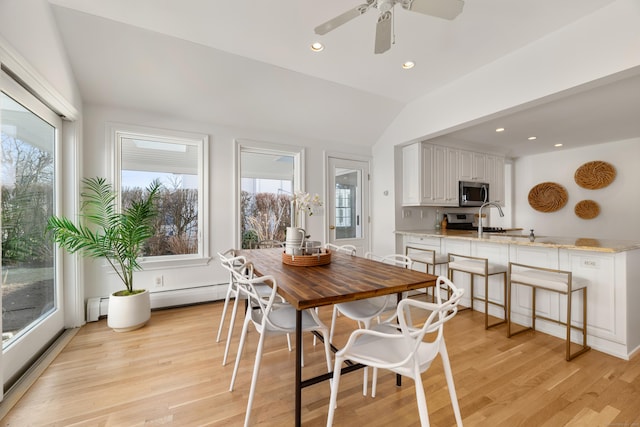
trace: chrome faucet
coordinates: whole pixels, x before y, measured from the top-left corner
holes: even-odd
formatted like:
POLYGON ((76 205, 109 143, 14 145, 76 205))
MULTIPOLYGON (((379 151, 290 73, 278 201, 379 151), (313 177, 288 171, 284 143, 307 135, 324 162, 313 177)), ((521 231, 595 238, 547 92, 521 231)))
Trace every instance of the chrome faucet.
POLYGON ((482 237, 483 233, 482 216, 482 210, 484 207, 489 205, 494 206, 497 208, 501 217, 504 217, 504 214, 500 206, 497 202, 489 201, 490 202, 486 202, 480 206, 479 210, 478 225, 478 237, 482 237))

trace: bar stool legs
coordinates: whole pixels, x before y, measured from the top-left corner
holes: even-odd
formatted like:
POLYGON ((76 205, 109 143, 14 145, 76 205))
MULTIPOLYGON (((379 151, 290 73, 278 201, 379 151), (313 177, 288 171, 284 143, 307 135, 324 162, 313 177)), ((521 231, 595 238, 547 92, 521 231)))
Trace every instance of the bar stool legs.
POLYGON ((508 306, 507 315, 507 338, 529 330, 536 330, 535 325, 536 317, 566 326, 566 334, 565 359, 569 361, 591 349, 587 344, 587 282, 579 278, 573 278, 570 271, 555 270, 516 263, 509 263, 507 292, 508 292, 507 302, 508 306), (514 283, 532 287, 532 302, 531 327, 526 327, 514 332, 511 327, 512 287, 514 283), (565 322, 536 314, 536 288, 560 293, 567 296, 567 318, 565 322), (582 327, 572 325, 571 321, 572 315, 572 300, 573 292, 582 290, 583 303, 582 318, 582 327), (579 330, 582 334, 582 343, 580 349, 571 353, 571 329, 579 330))
POLYGON ((458 312, 469 309, 473 310, 474 300, 478 300, 484 302, 485 319, 485 329, 486 329, 506 323, 508 314, 507 311, 507 269, 503 266, 491 263, 485 258, 475 257, 449 253, 448 277, 453 283, 453 273, 456 271, 467 273, 471 275, 470 293, 471 301, 470 307, 464 308, 459 308, 458 312), (489 277, 494 275, 502 275, 503 293, 506 301, 502 304, 489 299, 489 277), (504 312, 504 318, 491 324, 489 322, 489 304, 502 308, 504 312), (484 298, 476 296, 474 292, 475 275, 484 277, 484 298))
MULTIPOLYGON (((426 273, 436 275, 436 266, 448 265, 448 255, 437 253, 434 249, 420 248, 422 247, 405 246, 405 255, 411 259, 413 263, 424 264, 426 273), (431 266, 431 272, 429 271, 431 266)), ((425 295, 429 296, 429 288, 425 288, 425 295)), ((435 295, 431 295, 431 301, 435 302, 435 295)), ((432 291, 436 292, 435 286, 432 291)))

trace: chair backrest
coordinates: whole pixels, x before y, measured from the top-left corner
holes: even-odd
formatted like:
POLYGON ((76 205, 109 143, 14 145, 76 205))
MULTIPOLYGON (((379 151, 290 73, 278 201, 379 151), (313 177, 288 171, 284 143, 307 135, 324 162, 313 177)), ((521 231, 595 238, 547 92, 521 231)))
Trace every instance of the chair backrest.
POLYGON ((356 247, 353 245, 344 245, 340 246, 329 243, 327 243, 326 245, 325 243, 325 248, 337 252, 348 254, 354 256, 356 255, 356 247))
POLYGON ((222 253, 218 252, 218 256, 220 260, 222 267, 229 271, 230 276, 229 281, 230 285, 234 280, 233 274, 244 265, 248 262, 244 256, 235 256, 236 252, 233 248, 222 253))
POLYGON ((256 248, 258 249, 273 248, 280 247, 280 248, 285 247, 284 242, 276 240, 262 240, 257 243, 256 248))
POLYGON ((253 270, 253 264, 249 262, 241 267, 241 272, 235 271, 234 278, 238 286, 238 293, 247 297, 252 321, 263 326, 269 325, 271 329, 282 330, 288 332, 290 330, 281 328, 279 325, 273 322, 270 316, 272 312, 284 303, 276 300, 277 294, 277 284, 276 280, 273 276, 269 275, 254 277, 253 270), (256 289, 256 286, 266 284, 271 287, 271 291, 268 297, 266 297, 256 289))
MULTIPOLYGON (((447 300, 443 302, 438 292, 436 292, 436 303, 431 303, 423 301, 406 298, 399 302, 397 309, 397 318, 403 335, 408 339, 413 341, 412 349, 412 353, 415 353, 427 334, 438 333, 433 340, 433 342, 443 339, 443 327, 445 323, 453 318, 457 313, 458 309, 458 305, 464 293, 464 289, 457 288, 450 280, 443 276, 439 276, 436 285, 436 289, 447 289, 451 292, 451 296, 447 300), (415 307, 425 310, 432 311, 420 329, 411 326, 407 323, 407 319, 413 319, 409 314, 410 307, 415 307)), ((412 357, 411 353, 408 357, 412 357)))
POLYGON ((410 268, 413 262, 410 257, 402 254, 391 254, 383 256, 379 256, 374 254, 370 252, 365 253, 365 258, 381 262, 388 264, 410 268))

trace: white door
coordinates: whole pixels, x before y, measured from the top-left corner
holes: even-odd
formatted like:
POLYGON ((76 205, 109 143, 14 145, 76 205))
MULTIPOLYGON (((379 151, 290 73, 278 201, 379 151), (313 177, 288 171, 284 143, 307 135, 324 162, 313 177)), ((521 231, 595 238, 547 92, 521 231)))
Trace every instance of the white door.
POLYGON ((362 255, 370 249, 369 236, 370 232, 369 215, 369 163, 365 161, 328 157, 328 186, 327 209, 328 231, 328 242, 337 245, 354 245, 357 249, 357 254, 362 255))

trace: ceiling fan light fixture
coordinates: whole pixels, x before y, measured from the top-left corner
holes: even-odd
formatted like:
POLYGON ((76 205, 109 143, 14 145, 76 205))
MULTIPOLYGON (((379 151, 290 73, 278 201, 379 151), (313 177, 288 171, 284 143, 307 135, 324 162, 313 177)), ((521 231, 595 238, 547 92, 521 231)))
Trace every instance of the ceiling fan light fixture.
POLYGON ((406 70, 411 69, 415 66, 415 63, 412 61, 407 61, 402 64, 402 68, 406 70))
POLYGON ((318 42, 315 42, 310 45, 310 49, 314 52, 319 52, 323 50, 324 49, 324 45, 322 43, 318 42))

